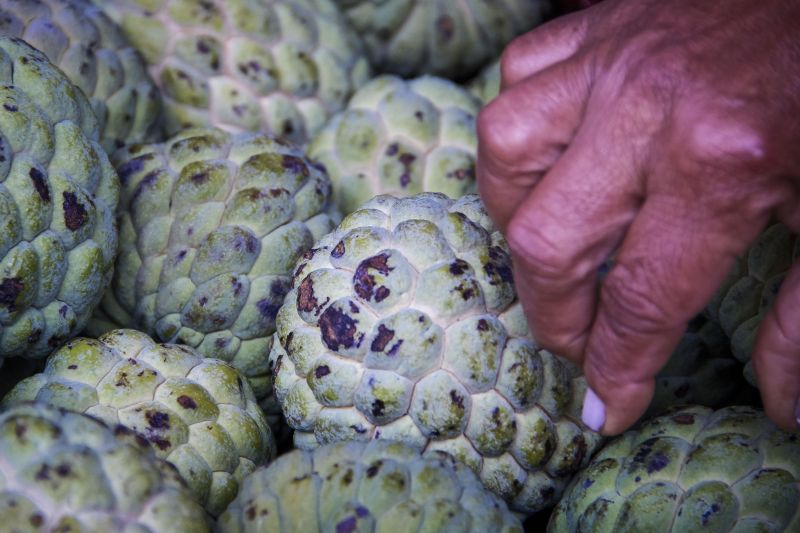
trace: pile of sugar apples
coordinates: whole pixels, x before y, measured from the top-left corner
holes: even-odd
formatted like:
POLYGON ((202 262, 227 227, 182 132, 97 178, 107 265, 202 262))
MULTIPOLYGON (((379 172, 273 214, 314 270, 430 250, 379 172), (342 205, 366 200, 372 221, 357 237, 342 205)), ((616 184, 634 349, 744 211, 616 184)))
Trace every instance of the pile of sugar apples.
POLYGON ((607 440, 581 423, 580 406, 587 387, 578 367, 537 345, 516 295, 509 247, 475 194, 476 114, 500 91, 500 52, 514 38, 559 13, 545 0, 0 0, 0 529, 16 531, 492 531, 517 532, 546 525, 549 531, 800 531, 800 438, 773 426, 755 404, 750 352, 761 319, 800 249, 800 240, 781 225, 769 228, 740 261, 702 316, 693 321, 656 383, 656 395, 645 420, 621 437, 607 440))

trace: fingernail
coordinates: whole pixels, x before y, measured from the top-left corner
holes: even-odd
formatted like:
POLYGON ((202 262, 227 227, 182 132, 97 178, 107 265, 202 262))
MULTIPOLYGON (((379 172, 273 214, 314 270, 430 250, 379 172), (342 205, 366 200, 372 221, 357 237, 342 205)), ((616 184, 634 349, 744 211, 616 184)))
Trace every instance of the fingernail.
POLYGON ((582 420, 584 424, 594 431, 599 432, 605 421, 605 407, 602 401, 594 392, 591 388, 587 388, 582 409, 582 420))

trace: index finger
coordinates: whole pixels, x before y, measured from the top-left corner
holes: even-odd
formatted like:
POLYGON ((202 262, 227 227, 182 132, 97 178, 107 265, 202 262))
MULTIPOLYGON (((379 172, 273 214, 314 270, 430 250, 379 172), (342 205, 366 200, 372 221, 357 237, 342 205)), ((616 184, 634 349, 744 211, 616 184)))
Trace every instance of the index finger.
POLYGON ((478 188, 488 213, 501 230, 505 231, 508 223, 520 204, 543 175, 558 159, 572 140, 581 122, 589 92, 588 73, 580 61, 570 61, 552 66, 503 92, 479 113, 477 130, 478 136, 477 175, 478 188))

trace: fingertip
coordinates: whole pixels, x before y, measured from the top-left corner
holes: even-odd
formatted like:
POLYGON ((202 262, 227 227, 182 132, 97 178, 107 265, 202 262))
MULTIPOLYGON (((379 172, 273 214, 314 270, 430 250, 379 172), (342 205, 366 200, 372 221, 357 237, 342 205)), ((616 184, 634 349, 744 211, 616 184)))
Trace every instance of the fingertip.
POLYGON ((501 57, 501 86, 505 88, 515 84, 528 77, 544 69, 568 58, 577 52, 584 41, 588 25, 584 13, 571 13, 552 20, 512 40, 505 49, 501 57))
POLYGON ((587 381, 593 384, 588 387, 582 414, 583 422, 590 428, 606 436, 614 436, 622 433, 635 424, 645 413, 653 397, 654 391, 654 380, 650 380, 640 383, 605 385, 597 385, 600 380, 587 376, 587 381))
POLYGON ((764 317, 761 323, 752 356, 752 362, 766 414, 774 423, 783 429, 790 431, 800 431, 800 335, 795 325, 800 317, 800 263, 796 263, 785 278, 771 309, 764 317))

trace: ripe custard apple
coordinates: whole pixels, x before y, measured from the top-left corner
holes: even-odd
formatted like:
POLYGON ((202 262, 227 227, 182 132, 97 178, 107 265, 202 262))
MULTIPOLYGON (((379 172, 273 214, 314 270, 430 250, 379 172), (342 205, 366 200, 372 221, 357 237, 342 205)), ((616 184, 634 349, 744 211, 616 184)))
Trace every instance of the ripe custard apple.
POLYGON ((210 0, 199 2, 179 0, 95 0, 121 27, 128 38, 145 56, 151 75, 163 92, 167 133, 171 135, 188 126, 215 126, 232 132, 261 131, 299 143, 305 142, 337 111, 343 108, 354 89, 367 81, 370 70, 361 42, 331 0, 210 0))
POLYGON ((718 323, 730 338, 733 355, 745 364, 745 376, 752 385, 756 385, 755 377, 752 370, 751 355, 761 321, 770 308, 784 279, 793 263, 800 258, 800 239, 782 224, 775 224, 766 229, 744 255, 738 259, 734 267, 705 310, 714 322, 718 323))
POLYGON ((248 384, 235 369, 223 361, 203 358, 184 346, 157 344, 145 334, 132 330, 115 330, 97 339, 76 338, 49 357, 44 372, 23 380, 3 399, 2 406, 6 408, 27 401, 38 401, 94 416, 110 424, 122 424, 152 443, 157 455, 175 466, 198 500, 213 516, 219 514, 236 495, 241 480, 257 467, 269 461, 274 456, 274 441, 269 428, 248 384))
POLYGON ((756 391, 745 382, 742 373, 742 364, 731 355, 729 341, 719 325, 703 317, 697 317, 690 325, 666 365, 656 376, 654 397, 648 410, 649 415, 660 414, 672 406, 690 404, 717 408, 732 404, 751 403, 755 400, 756 391))
POLYGON ((105 317, 125 327, 137 327, 161 341, 189 345, 205 356, 228 360, 247 377, 258 398, 265 397, 272 382, 268 362, 276 313, 290 287, 293 264, 333 225, 327 213, 331 185, 324 172, 308 161, 301 150, 255 133, 230 134, 218 129, 192 129, 184 131, 163 144, 132 146, 117 152, 122 185, 120 209, 120 250, 112 287, 103 300, 105 317))
POLYGON ((97 120, 84 94, 39 52, 20 39, 0 37, 0 359, 11 356, 42 358, 82 330, 111 279, 117 244, 115 213, 119 192, 118 177, 100 144, 97 120))
POLYGON ((485 68, 472 80, 468 83, 467 87, 470 92, 481 100, 484 105, 487 104, 496 97, 497 97, 500 91, 501 79, 501 67, 500 60, 498 59, 485 68))
POLYGON ((571 475, 586 463, 601 438, 581 425, 572 408, 576 385, 583 381, 569 363, 539 348, 529 334, 522 310, 516 299, 507 244, 494 227, 475 194, 454 201, 441 194, 427 193, 403 199, 380 195, 344 219, 337 229, 320 240, 296 267, 294 285, 278 315, 276 338, 270 357, 275 365, 275 392, 289 424, 295 429, 295 446, 305 450, 335 441, 380 439, 399 440, 420 449, 447 451, 472 468, 490 489, 507 500, 512 509, 530 513, 553 504, 571 475))
POLYGON ((148 445, 123 426, 109 427, 92 417, 41 404, 16 406, 0 414, 0 527, 5 531, 23 531, 150 532, 154 533, 207 532, 211 530, 211 523, 201 506, 194 501, 174 468, 154 456, 148 445))
POLYGON ((549 9, 548 0, 472 0, 461 2, 445 0, 336 0, 364 40, 372 63, 376 70, 408 77, 424 74, 431 74, 462 81, 475 74, 479 68, 500 55, 503 48, 515 37, 539 24, 549 9))
POLYGON ((12 37, 21 37, 48 56, 88 98, 100 123, 101 143, 106 150, 110 151, 130 142, 157 142, 162 140, 161 115, 161 96, 147 73, 143 58, 124 38, 119 28, 89 0, 0 0, 0 34, 12 37))
POLYGON ((354 442, 331 444, 311 452, 296 450, 282 456, 268 467, 257 470, 246 479, 239 494, 218 521, 219 530, 224 533, 265 532, 339 532, 372 531, 377 533, 430 532, 445 531, 522 533, 521 523, 501 499, 483 488, 473 472, 442 451, 421 456, 419 451, 397 442, 372 441, 368 443, 354 442))
POLYGON ((607 444, 572 482, 552 515, 548 528, 549 532, 607 532, 630 531, 685 532, 800 532, 800 438, 775 427, 760 410, 747 407, 728 407, 717 411, 696 406, 680 409, 651 420, 607 444))
POLYGON ((374 196, 381 194, 409 196, 423 192, 440 192, 455 198, 474 192, 477 139, 475 120, 481 103, 463 88, 448 80, 427 76, 408 81, 392 76, 380 76, 372 80, 356 92, 345 110, 331 119, 309 147, 309 156, 325 165, 334 186, 334 196, 339 209, 345 214, 352 212, 374 196))

